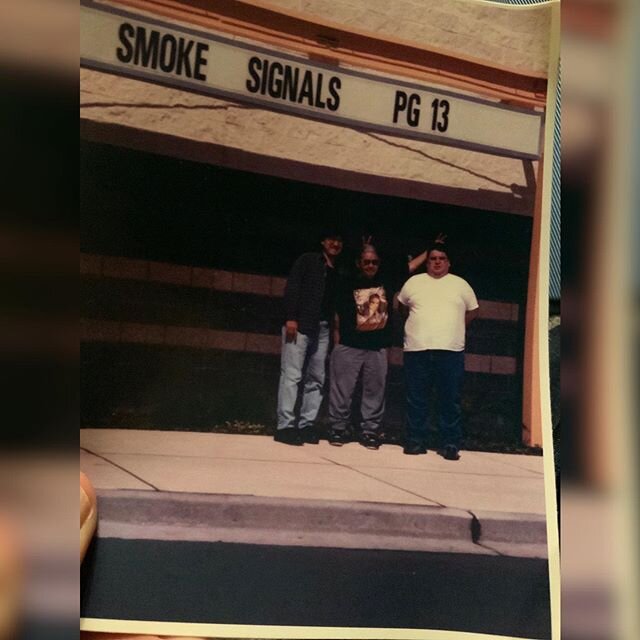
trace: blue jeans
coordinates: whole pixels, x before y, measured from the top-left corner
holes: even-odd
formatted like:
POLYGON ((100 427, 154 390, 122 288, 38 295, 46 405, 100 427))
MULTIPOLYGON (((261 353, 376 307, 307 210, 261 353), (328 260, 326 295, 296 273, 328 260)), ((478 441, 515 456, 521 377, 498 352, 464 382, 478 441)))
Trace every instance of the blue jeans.
POLYGON ((407 442, 426 447, 428 412, 428 394, 432 387, 436 389, 439 428, 442 446, 453 445, 459 449, 462 437, 461 387, 464 370, 464 352, 441 350, 426 350, 424 351, 404 352, 404 368, 407 396, 407 416, 406 431, 407 442))
POLYGON ((277 418, 277 429, 291 428, 295 426, 295 410, 300 384, 303 380, 302 397, 298 427, 302 429, 313 425, 317 417, 323 398, 326 364, 329 342, 329 322, 321 322, 317 336, 309 336, 298 332, 295 342, 286 342, 285 328, 282 329, 281 371, 278 395, 277 418))

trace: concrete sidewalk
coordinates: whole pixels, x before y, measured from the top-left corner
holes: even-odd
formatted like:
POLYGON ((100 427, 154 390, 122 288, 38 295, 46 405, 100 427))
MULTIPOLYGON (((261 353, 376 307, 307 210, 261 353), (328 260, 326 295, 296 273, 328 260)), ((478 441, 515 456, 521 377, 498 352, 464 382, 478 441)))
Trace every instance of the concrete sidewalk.
POLYGON ((274 442, 271 437, 139 430, 85 429, 81 431, 81 468, 93 481, 101 499, 101 535, 132 537, 158 536, 173 539, 194 539, 315 546, 369 547, 515 555, 525 557, 547 557, 542 457, 463 451, 459 462, 446 461, 431 450, 427 456, 405 456, 400 447, 390 445, 373 452, 353 443, 337 448, 325 442, 295 448, 274 442))

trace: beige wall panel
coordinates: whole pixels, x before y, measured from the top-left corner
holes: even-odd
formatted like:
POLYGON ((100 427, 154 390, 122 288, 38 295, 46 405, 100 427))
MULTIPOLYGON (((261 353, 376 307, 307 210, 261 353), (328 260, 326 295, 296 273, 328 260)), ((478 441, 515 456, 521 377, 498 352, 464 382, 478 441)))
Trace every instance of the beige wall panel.
POLYGON ((519 70, 546 74, 549 52, 550 8, 544 7, 511 9, 498 6, 488 6, 472 0, 449 0, 445 5, 438 0, 269 0, 268 5, 286 10, 295 11, 350 27, 373 32, 381 36, 413 41, 423 46, 445 49, 452 53, 477 58, 519 70))
MULTIPOLYGON (((251 107, 81 68, 81 117, 94 122, 121 125, 149 132, 174 136, 185 140, 222 146, 264 156, 385 178, 405 180, 441 187, 466 190, 469 206, 484 206, 478 200, 483 196, 477 192, 491 192, 494 198, 504 198, 506 210, 522 213, 522 205, 513 200, 513 189, 524 193, 527 200, 532 200, 535 186, 527 183, 525 168, 532 163, 374 133, 369 133, 251 107)), ((412 196, 410 183, 402 195, 412 196)), ((168 147, 165 154, 172 155, 172 150, 168 147)))

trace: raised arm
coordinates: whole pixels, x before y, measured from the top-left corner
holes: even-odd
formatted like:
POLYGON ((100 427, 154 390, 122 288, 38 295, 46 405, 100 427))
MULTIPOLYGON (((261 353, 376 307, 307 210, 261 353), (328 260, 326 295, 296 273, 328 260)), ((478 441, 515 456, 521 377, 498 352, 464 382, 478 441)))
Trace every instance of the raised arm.
POLYGON ((408 270, 410 274, 414 273, 427 259, 427 251, 425 251, 413 258, 408 261, 408 270))

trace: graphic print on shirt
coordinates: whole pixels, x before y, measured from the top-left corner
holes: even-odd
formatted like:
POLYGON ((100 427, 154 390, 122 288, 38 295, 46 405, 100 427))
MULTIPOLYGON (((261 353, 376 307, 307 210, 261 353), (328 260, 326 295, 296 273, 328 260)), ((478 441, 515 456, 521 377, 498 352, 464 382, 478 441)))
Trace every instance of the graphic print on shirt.
POLYGON ((388 304, 385 289, 381 286, 362 289, 355 289, 353 293, 357 311, 356 316, 356 331, 373 331, 382 329, 386 326, 388 318, 388 304))

